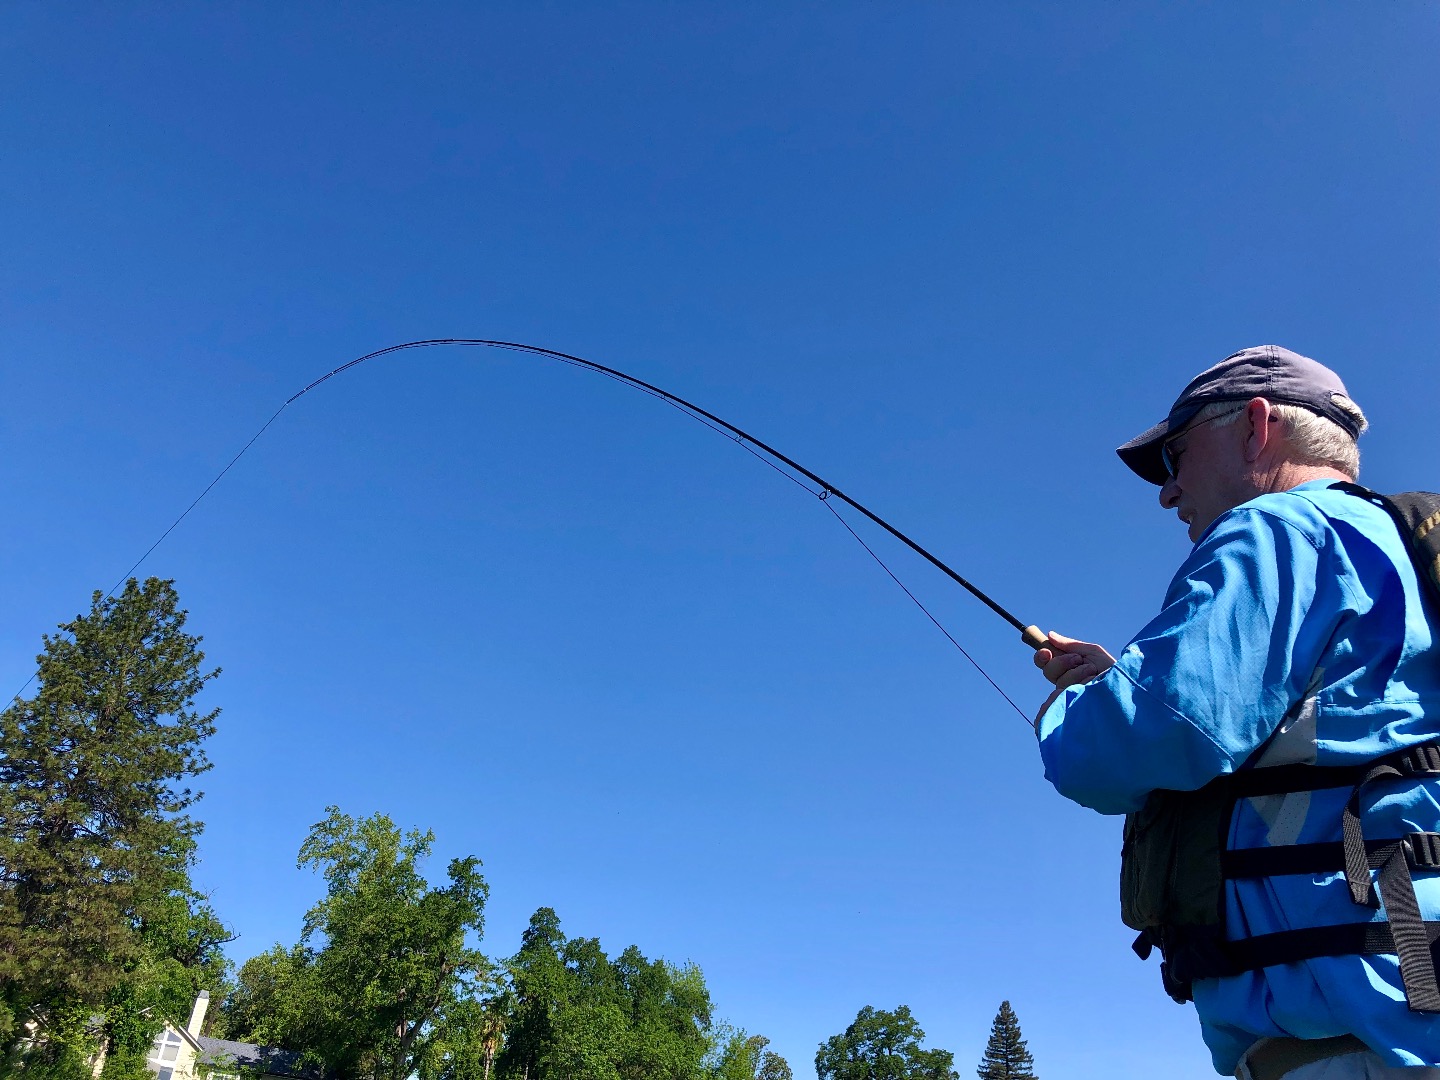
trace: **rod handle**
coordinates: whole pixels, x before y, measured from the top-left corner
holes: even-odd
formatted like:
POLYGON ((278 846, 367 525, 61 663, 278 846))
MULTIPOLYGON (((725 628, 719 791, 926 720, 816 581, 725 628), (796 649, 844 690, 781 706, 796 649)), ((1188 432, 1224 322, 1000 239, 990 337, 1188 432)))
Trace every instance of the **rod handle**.
POLYGON ((1034 650, 1038 650, 1049 645, 1047 634, 1034 625, 1024 627, 1022 634, 1022 641, 1034 650))

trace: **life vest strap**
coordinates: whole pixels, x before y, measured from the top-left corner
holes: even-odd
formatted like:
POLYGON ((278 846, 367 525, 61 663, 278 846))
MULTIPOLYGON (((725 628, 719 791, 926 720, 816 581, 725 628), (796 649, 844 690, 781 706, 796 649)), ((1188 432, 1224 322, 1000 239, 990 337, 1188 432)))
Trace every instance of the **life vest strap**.
POLYGON ((1439 741, 1395 751, 1371 762, 1341 766, 1288 765, 1242 770, 1224 778, 1232 799, 1343 787, 1352 788, 1341 816, 1340 841, 1220 851, 1221 880, 1258 879, 1289 874, 1344 873, 1353 904, 1374 910, 1384 907, 1385 920, 1304 928, 1227 941, 1220 925, 1209 926, 1158 925, 1143 932, 1132 947, 1143 959, 1157 946, 1163 954, 1162 975, 1167 990, 1176 1001, 1189 1001, 1193 979, 1227 976, 1274 965, 1325 957, 1358 954, 1396 954, 1408 1006, 1415 1012, 1440 1013, 1440 945, 1440 922, 1422 919, 1411 871, 1440 872, 1440 833, 1418 832, 1382 839, 1365 837, 1362 819, 1371 785, 1386 781, 1440 777, 1440 745, 1439 741))
MULTIPOLYGON (((1220 854, 1223 877, 1231 880, 1295 874, 1317 874, 1338 872, 1347 868, 1343 842, 1316 843, 1226 850, 1220 854)), ((1440 833, 1415 832, 1399 838, 1364 840, 1369 870, 1381 869, 1397 848, 1403 847, 1412 868, 1424 871, 1440 871, 1440 833)))
MULTIPOLYGON (((1408 1006, 1413 1012, 1440 1013, 1440 984, 1411 875, 1411 867, 1418 845, 1404 841, 1393 847, 1377 870, 1378 897, 1370 876, 1371 866, 1362 824, 1363 800, 1369 786, 1378 781, 1430 777, 1440 773, 1440 750, 1433 743, 1415 746, 1378 760, 1356 785, 1342 813, 1342 834, 1347 882, 1353 903, 1377 909, 1383 904, 1392 933, 1408 1006)), ((1419 853, 1428 857, 1433 845, 1422 841, 1419 853)))
MULTIPOLYGON (((1391 924, 1383 921, 1303 928, 1266 934, 1226 943, 1224 950, 1229 964, 1220 964, 1213 970, 1191 970, 1199 978, 1238 974, 1245 971, 1317 958, 1361 954, 1396 954, 1397 943, 1391 924)), ((1424 921, 1420 923, 1425 951, 1429 955, 1440 941, 1440 921, 1424 921)))

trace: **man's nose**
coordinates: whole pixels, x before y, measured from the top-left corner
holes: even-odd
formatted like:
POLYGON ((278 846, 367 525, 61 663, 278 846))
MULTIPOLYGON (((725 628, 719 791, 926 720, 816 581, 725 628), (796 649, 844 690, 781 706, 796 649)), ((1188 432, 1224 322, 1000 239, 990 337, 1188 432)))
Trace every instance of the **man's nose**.
POLYGON ((1175 477, 1171 476, 1165 482, 1160 489, 1159 498, 1160 505, 1165 509, 1173 509, 1178 503, 1181 493, 1181 489, 1175 477))

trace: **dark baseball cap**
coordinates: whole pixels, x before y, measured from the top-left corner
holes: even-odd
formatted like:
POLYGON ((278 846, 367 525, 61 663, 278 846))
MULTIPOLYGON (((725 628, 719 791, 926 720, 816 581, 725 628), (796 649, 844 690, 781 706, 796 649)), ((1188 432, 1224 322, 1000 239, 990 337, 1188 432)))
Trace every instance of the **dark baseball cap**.
POLYGON ((1361 429, 1356 417, 1336 403, 1336 397, 1351 401, 1342 382, 1334 372, 1314 360, 1273 344, 1243 349, 1195 377, 1176 400, 1165 419, 1116 449, 1119 457, 1139 477, 1160 486, 1169 478, 1160 454, 1163 443, 1180 430, 1206 405, 1221 401, 1244 402, 1259 396, 1273 402, 1300 405, 1333 421, 1358 439, 1361 429))

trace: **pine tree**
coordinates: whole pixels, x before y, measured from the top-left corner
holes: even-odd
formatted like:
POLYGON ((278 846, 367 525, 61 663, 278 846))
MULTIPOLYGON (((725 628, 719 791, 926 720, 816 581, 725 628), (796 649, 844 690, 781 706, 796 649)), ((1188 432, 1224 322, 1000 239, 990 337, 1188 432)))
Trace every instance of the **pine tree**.
MULTIPOLYGON (((0 710, 0 1047, 14 1051, 31 1019, 53 1043, 65 1015, 80 1016, 82 1029, 111 992, 157 957, 151 940, 175 914, 176 897, 190 915, 196 898, 188 877, 200 824, 184 812, 200 796, 185 785, 210 766, 200 744, 213 732, 216 711, 196 712, 193 700, 216 671, 205 672, 198 638, 184 632, 185 617, 171 583, 151 578, 142 585, 131 579, 118 597, 94 595, 91 609, 44 638, 36 695, 0 710)), ((201 963, 213 952, 216 934, 206 929, 206 942, 184 966, 201 963)))
POLYGON ((1033 1070, 1034 1062, 1021 1035, 1018 1019, 1008 1000, 1002 1002, 992 1024, 991 1032, 983 1058, 977 1070, 978 1080, 1037 1080, 1033 1070))

